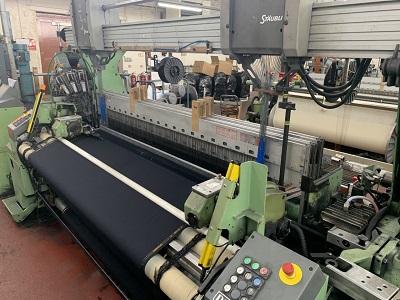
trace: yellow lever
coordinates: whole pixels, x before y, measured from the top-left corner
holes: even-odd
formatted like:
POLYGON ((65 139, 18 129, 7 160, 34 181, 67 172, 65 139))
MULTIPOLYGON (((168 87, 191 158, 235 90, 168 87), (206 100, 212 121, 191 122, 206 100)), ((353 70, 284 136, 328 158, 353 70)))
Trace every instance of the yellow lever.
POLYGON ((41 85, 39 93, 37 95, 33 109, 31 118, 28 125, 27 132, 30 133, 31 133, 34 124, 37 116, 37 114, 40 104, 41 101, 46 88, 46 85, 42 84, 44 85, 41 85))
POLYGON ((231 181, 238 182, 240 170, 240 166, 239 165, 232 162, 230 162, 225 178, 229 179, 231 181))
POLYGON ((208 242, 209 241, 205 241, 201 255, 199 261, 199 265, 203 267, 204 269, 208 269, 211 267, 216 250, 216 247, 208 242))

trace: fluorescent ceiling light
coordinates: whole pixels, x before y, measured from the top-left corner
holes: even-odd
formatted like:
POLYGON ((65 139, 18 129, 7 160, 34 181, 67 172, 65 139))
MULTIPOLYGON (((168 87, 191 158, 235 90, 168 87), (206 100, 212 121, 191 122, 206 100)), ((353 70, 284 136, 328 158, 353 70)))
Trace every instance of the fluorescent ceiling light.
POLYGON ((171 8, 183 10, 198 12, 202 12, 202 9, 178 4, 174 4, 162 2, 158 2, 158 6, 167 8, 171 8))

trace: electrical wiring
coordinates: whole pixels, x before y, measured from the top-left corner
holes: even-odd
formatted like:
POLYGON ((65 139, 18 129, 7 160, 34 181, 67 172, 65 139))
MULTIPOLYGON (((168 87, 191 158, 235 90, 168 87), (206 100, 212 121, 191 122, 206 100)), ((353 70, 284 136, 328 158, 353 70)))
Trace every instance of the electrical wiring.
MULTIPOLYGON (((372 59, 363 59, 358 68, 356 72, 350 81, 351 83, 348 89, 346 91, 339 93, 327 93, 321 90, 317 87, 313 85, 312 81, 310 81, 303 66, 301 66, 299 71, 300 75, 304 81, 312 99, 320 106, 326 109, 332 109, 337 108, 341 106, 347 102, 349 98, 353 95, 354 90, 360 83, 372 59), (340 96, 341 101, 333 105, 327 105, 318 100, 314 92, 326 97, 339 98, 340 96)), ((348 83, 344 86, 349 85, 348 83)))
MULTIPOLYGON (((212 271, 216 266, 223 253, 224 253, 229 245, 229 242, 225 243, 227 244, 224 244, 225 246, 218 256, 215 262, 211 268, 210 269, 207 276, 205 276, 205 274, 206 270, 203 268, 201 276, 202 282, 204 282, 212 271)), ((222 247, 224 245, 222 245, 218 247, 222 247)))

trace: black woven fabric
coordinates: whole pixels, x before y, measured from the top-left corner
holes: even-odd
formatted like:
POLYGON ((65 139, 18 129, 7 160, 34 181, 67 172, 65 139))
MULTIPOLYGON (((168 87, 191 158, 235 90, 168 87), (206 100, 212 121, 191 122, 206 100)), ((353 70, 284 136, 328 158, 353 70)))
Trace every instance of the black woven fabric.
MULTIPOLYGON (((29 161, 36 170, 45 180, 70 206, 80 218, 105 244, 109 246, 111 251, 132 269, 141 269, 149 257, 167 243, 183 228, 185 224, 143 196, 60 142, 56 141, 31 155, 29 161)), ((204 179, 190 176, 190 172, 177 166, 134 147, 129 150, 107 140, 102 141, 89 137, 83 137, 74 141, 75 144, 115 169, 177 207, 183 210, 183 205, 191 190, 191 186, 204 179)))

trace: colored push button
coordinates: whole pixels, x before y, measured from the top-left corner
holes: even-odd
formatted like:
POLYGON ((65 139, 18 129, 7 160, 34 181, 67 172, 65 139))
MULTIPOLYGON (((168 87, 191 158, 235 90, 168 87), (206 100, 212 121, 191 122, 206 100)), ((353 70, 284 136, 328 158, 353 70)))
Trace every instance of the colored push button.
POLYGON ((236 271, 238 275, 239 274, 240 275, 244 273, 244 268, 242 267, 238 267, 236 271))
POLYGON ((253 285, 257 287, 261 285, 261 279, 257 277, 255 279, 254 277, 253 284, 253 285))
POLYGON ((253 296, 255 292, 254 288, 250 287, 249 287, 246 292, 248 294, 246 295, 253 296))
POLYGON ((240 300, 248 300, 248 298, 243 296, 243 297, 240 298, 240 300))
POLYGON ((301 268, 297 265, 293 263, 285 262, 282 266, 279 271, 279 277, 284 284, 289 285, 295 285, 301 281, 302 277, 302 272, 301 268))
POLYGON ((232 299, 239 299, 239 298, 241 294, 239 290, 236 289, 232 290, 232 291, 230 295, 232 299))
POLYGON ((232 275, 230 279, 231 283, 236 283, 238 281, 238 277, 234 275, 233 276, 232 275))
POLYGON ((287 262, 283 264, 282 269, 283 273, 288 277, 289 277, 289 278, 294 276, 295 275, 294 272, 294 267, 292 263, 287 262))
POLYGON ((244 257, 243 263, 247 265, 249 265, 251 262, 252 261, 250 257, 246 257, 245 259, 244 257))
POLYGON ((247 286, 247 283, 244 281, 242 280, 238 282, 237 288, 240 290, 245 290, 247 286))
POLYGON ((223 288, 225 292, 229 292, 231 289, 231 285, 227 284, 223 287, 223 288))
POLYGON ((260 266, 259 263, 255 262, 251 265, 251 268, 254 270, 258 270, 260 266))
POLYGON ((252 273, 248 272, 247 272, 244 277, 245 277, 246 280, 251 280, 253 276, 252 273))
POLYGON ((265 276, 268 275, 268 271, 269 272, 267 268, 266 267, 262 267, 259 271, 261 275, 265 276))

